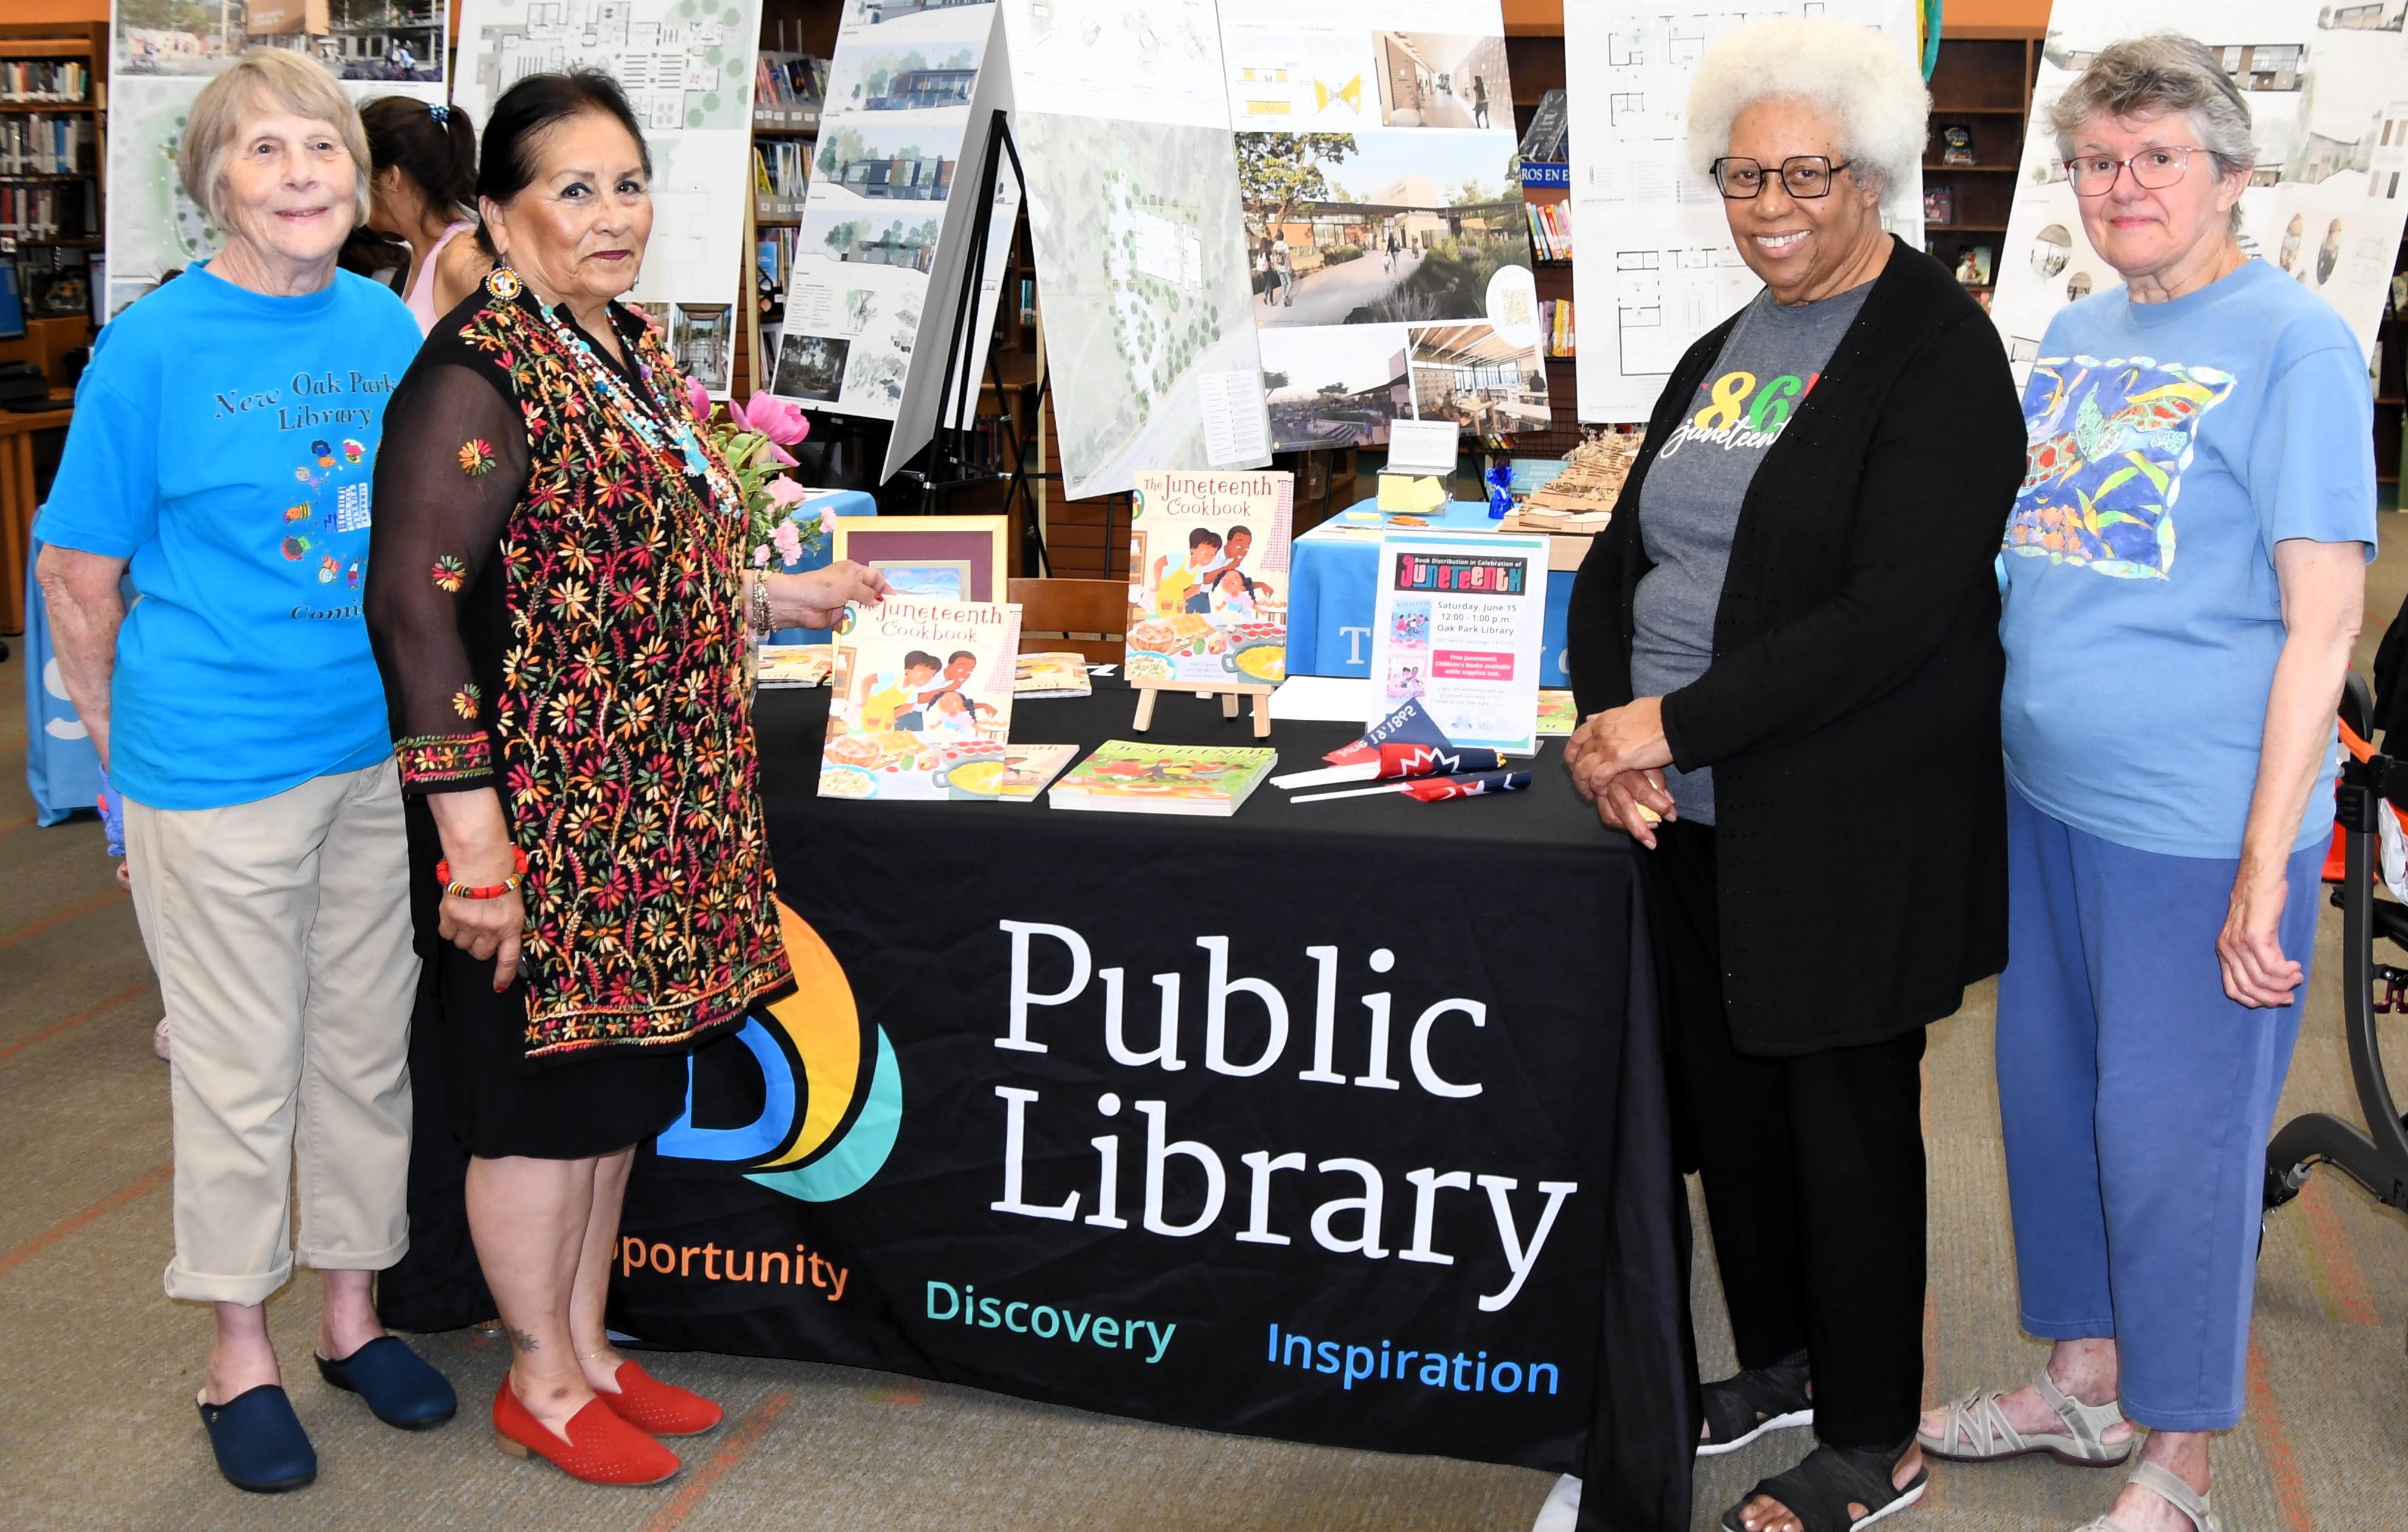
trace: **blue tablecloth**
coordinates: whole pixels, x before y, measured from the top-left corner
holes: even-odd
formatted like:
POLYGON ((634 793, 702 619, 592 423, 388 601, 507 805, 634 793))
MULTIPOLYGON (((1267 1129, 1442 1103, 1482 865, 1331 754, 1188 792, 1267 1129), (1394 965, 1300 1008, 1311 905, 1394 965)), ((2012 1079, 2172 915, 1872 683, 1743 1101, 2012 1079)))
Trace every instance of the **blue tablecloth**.
MULTIPOLYGON (((878 513, 877 503, 871 495, 855 491, 834 491, 799 501, 791 514, 797 522, 816 519, 824 509, 838 516, 875 516, 878 513)), ((783 644, 828 643, 830 635, 824 630, 792 629, 778 631, 770 636, 770 642, 783 644)), ((825 542, 793 566, 781 566, 785 572, 801 572, 824 567, 832 561, 832 546, 825 542)))
MULTIPOLYGON (((1355 678, 1369 675, 1380 524, 1346 524, 1342 513, 1295 541, 1291 552, 1287 672, 1291 673, 1355 678)), ((1549 573, 1540 677, 1541 687, 1563 687, 1571 685, 1564 665, 1567 614, 1573 576, 1569 571, 1549 573)), ((1449 501, 1430 524, 1432 529, 1486 529, 1494 527, 1484 503, 1449 501)), ((1377 501, 1366 499, 1350 511, 1374 510, 1377 501)))

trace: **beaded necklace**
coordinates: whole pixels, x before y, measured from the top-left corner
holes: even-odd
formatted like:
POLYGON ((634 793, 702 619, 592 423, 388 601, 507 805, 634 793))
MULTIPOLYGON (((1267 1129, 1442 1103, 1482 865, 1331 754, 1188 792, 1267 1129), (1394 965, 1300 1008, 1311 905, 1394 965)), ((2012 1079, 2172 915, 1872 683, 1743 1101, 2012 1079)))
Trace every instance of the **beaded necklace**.
MULTIPOLYGON (((535 307, 561 343, 570 351, 580 372, 609 398, 614 411, 634 434, 655 453, 669 456, 673 441, 687 473, 706 481, 719 505, 741 517, 746 501, 738 488, 704 451, 690 420, 681 415, 666 425, 653 411, 595 352, 581 333, 563 321, 554 308, 530 294, 535 307)), ((488 289, 506 298, 517 296, 522 287, 507 267, 499 267, 488 277, 488 289), (495 277, 509 277, 507 294, 494 284, 495 277)), ((650 392, 658 393, 650 367, 631 355, 630 360, 650 392)))

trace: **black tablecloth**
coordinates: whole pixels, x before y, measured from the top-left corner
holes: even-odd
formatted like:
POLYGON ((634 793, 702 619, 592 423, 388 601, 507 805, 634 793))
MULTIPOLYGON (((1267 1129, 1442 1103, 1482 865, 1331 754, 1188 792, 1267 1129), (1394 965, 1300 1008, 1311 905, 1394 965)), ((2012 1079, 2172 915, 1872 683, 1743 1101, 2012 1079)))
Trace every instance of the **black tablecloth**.
MULTIPOLYGON (((1429 804, 1398 796, 1295 804, 1266 786, 1231 819, 1064 812, 1033 804, 824 802, 813 795, 827 692, 765 692, 757 711, 772 843, 801 981, 798 995, 698 1057, 689 1117, 638 1155, 614 1276, 614 1323, 662 1343, 869 1366, 1130 1416, 1313 1442, 1492 1460, 1584 1475, 1584 1526, 1686 1527, 1697 1414, 1686 1297, 1687 1213, 1671 1159, 1652 980, 1632 852, 1571 795, 1551 741, 1526 793, 1429 804)), ((1081 744, 1128 737, 1133 694, 1105 683, 1094 699, 1021 701, 1014 738, 1081 744)), ((1215 703, 1167 694, 1148 740, 1254 743, 1215 703)), ((1302 769, 1357 731, 1340 725, 1277 724, 1282 769, 1302 769)))

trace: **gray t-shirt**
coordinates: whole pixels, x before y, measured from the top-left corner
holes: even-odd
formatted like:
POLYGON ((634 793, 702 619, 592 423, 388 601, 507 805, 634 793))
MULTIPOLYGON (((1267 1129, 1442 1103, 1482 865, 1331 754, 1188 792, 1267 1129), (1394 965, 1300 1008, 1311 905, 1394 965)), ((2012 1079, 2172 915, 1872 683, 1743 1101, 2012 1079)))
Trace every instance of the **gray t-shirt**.
MULTIPOLYGON (((1713 660, 1713 631, 1735 528, 1746 492, 1765 455, 1813 384, 1872 288, 1870 282, 1828 298, 1792 307, 1779 306, 1766 289, 1742 313, 1685 421, 1667 438, 1648 472, 1641 494, 1639 527, 1644 550, 1654 566, 1636 588, 1631 677, 1634 696, 1661 696, 1697 680, 1713 660)), ((1664 775, 1684 821, 1714 824, 1712 769, 1685 773, 1667 767, 1664 775)))

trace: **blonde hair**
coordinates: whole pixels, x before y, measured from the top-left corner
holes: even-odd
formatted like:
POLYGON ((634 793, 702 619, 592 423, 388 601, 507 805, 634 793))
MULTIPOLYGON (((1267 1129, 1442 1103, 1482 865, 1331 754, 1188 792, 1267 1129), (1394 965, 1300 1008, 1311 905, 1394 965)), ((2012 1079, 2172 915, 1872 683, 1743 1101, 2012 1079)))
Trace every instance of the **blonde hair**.
POLYGON ((1885 200, 1893 200, 1914 182, 1927 141, 1930 103, 1919 69, 1899 42, 1861 25, 1828 18, 1775 18, 1751 22, 1727 36, 1705 52, 1687 101, 1688 146, 1694 169, 1704 175, 1714 159, 1727 153, 1731 123, 1746 107, 1772 97, 1802 101, 1828 114, 1837 128, 1840 152, 1854 164, 1859 182, 1878 186, 1885 200))
POLYGON ((355 166, 354 227, 366 224, 372 195, 371 158, 359 113, 326 67, 300 53, 276 49, 259 49, 246 53, 205 86, 194 102, 178 152, 178 172, 183 191, 222 230, 227 224, 222 199, 227 166, 245 118, 264 102, 302 117, 322 120, 335 129, 355 166))

